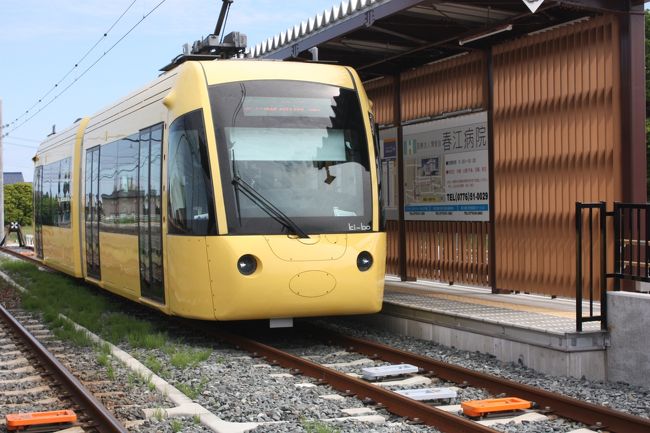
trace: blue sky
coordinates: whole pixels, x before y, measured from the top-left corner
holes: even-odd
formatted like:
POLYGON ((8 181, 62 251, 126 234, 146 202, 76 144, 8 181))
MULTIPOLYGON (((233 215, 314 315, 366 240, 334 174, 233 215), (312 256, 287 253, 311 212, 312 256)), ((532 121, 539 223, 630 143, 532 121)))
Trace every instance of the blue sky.
MULTIPOLYGON (((2 58, 0 70, 0 98, 2 102, 2 124, 10 123, 20 116, 50 90, 101 37, 102 41, 43 102, 48 102, 107 50, 138 21, 162 0, 137 0, 128 12, 106 37, 101 36, 134 0, 53 0, 0 0, 0 54, 2 58)), ((180 53, 183 44, 198 39, 214 30, 222 2, 218 0, 167 0, 71 87, 46 108, 3 140, 4 171, 22 171, 27 181, 31 181, 33 168, 31 159, 39 142, 50 132, 54 123, 58 131, 64 129, 79 117, 91 114, 156 77, 159 69, 180 53)), ((235 30, 247 33, 250 47, 332 6, 338 0, 234 0, 226 27, 226 32, 235 30)), ((35 107, 14 126, 26 119, 46 104, 42 103, 35 107)))
MULTIPOLYGON (((62 78, 99 38, 103 40, 95 49, 43 102, 48 102, 107 50, 138 21, 163 0, 137 0, 117 25, 102 39, 104 33, 134 0, 24 0, 18 1, 0 0, 0 98, 2 102, 2 123, 9 123, 21 116, 62 78)), ((200 38, 214 29, 222 2, 218 0, 167 0, 68 90, 28 122, 4 139, 4 171, 22 171, 26 180, 31 181, 33 168, 31 159, 39 142, 51 131, 53 123, 61 131, 79 117, 90 115, 122 96, 138 88, 157 76, 158 70, 179 53, 183 44, 200 38)), ((341 2, 339 0, 234 0, 225 32, 237 30, 248 34, 249 47, 341 2)), ((17 125, 46 104, 41 103, 20 119, 17 125)))

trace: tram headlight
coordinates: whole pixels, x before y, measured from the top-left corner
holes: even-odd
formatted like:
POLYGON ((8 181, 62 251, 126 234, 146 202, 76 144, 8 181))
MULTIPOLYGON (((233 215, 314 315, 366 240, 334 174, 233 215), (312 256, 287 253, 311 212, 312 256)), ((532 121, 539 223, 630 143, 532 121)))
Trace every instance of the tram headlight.
POLYGON ((256 270, 258 266, 257 260, 253 255, 249 254, 244 254, 246 255, 241 256, 237 262, 237 268, 241 274, 247 276, 253 274, 256 270))
POLYGON ((368 252, 366 251, 362 251, 357 257, 357 266, 359 270, 363 272, 366 271, 372 267, 373 263, 373 259, 372 255, 368 252))

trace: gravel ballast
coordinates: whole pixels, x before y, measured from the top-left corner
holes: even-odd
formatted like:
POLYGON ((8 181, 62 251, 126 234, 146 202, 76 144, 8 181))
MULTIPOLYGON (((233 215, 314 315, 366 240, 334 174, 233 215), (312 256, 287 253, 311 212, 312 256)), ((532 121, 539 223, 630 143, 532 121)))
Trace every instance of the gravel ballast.
POLYGON ((474 370, 508 379, 589 402, 647 418, 650 418, 650 389, 618 382, 595 381, 564 376, 551 376, 540 373, 515 363, 505 363, 497 360, 494 356, 475 352, 470 352, 439 345, 435 343, 414 338, 401 336, 367 326, 357 320, 344 318, 321 320, 321 324, 353 336, 370 339, 394 347, 474 370))
MULTIPOLYGON (((261 423, 254 432, 367 432, 384 433, 407 432, 434 432, 438 431, 425 426, 408 423, 382 409, 364 403, 353 397, 340 394, 328 386, 252 357, 247 353, 178 327, 171 318, 140 310, 139 315, 163 327, 171 339, 175 340, 181 350, 207 350, 212 352, 207 360, 184 368, 173 367, 169 353, 159 349, 135 349, 124 343, 118 346, 145 364, 154 360, 163 367, 157 373, 171 384, 191 395, 195 401, 222 419, 231 422, 261 423), (377 424, 348 420, 332 421, 347 416, 342 410, 367 408, 363 415, 379 415, 385 418, 385 423, 377 424)), ((465 367, 495 375, 650 418, 650 394, 649 390, 618 383, 605 383, 565 377, 553 377, 540 374, 516 364, 505 364, 488 355, 458 350, 426 341, 400 336, 366 326, 355 318, 341 319, 319 319, 318 324, 334 328, 340 331, 465 367)), ((123 398, 131 402, 122 406, 115 404, 118 418, 136 422, 128 429, 145 432, 205 432, 209 430, 192 418, 164 419, 157 417, 143 421, 142 408, 169 408, 175 406, 115 360, 111 360, 110 368, 97 362, 97 351, 76 346, 53 339, 50 344, 64 347, 66 356, 76 371, 82 372, 83 380, 94 384, 104 394, 109 405, 123 398)), ((318 344, 289 330, 276 332, 282 348, 320 363, 334 364, 333 368, 348 373, 361 374, 361 367, 380 363, 363 364, 363 356, 345 352, 338 348, 318 344), (336 365, 360 360, 358 365, 336 365)), ((492 428, 505 432, 537 433, 548 432, 566 433, 585 426, 552 417, 547 421, 497 425, 492 428)), ((484 390, 471 388, 460 389, 457 401, 489 397, 484 390)), ((2 302, 11 303, 16 299, 3 287, 0 297, 2 302)), ((430 386, 447 386, 452 385, 434 380, 430 386)), ((129 303, 125 310, 141 309, 129 303)), ((394 386, 395 391, 406 387, 394 386)))

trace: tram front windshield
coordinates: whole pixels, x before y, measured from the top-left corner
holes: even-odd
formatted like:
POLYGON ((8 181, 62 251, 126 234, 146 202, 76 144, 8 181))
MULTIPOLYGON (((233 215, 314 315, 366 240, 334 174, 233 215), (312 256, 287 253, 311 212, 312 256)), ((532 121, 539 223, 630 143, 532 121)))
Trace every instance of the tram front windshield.
POLYGON ((297 226, 306 233, 340 233, 371 230, 371 188, 367 137, 357 93, 353 90, 324 84, 281 80, 260 80, 229 83, 211 86, 210 94, 229 230, 232 234, 279 234, 296 232, 290 228, 297 226))

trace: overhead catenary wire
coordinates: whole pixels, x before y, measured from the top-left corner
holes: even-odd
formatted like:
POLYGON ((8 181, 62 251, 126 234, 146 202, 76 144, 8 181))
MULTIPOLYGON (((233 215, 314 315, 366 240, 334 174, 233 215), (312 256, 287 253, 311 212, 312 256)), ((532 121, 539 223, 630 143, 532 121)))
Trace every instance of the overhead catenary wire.
MULTIPOLYGON (((11 165, 15 168, 27 169, 28 170, 34 169, 34 167, 33 166, 19 165, 11 165)), ((32 182, 30 181, 24 181, 27 182, 32 182)), ((4 172, 7 173, 9 172, 4 172)))
POLYGON ((15 143, 11 142, 3 141, 3 145, 7 145, 14 146, 31 149, 35 150, 38 146, 38 144, 33 144, 33 145, 22 143, 15 143))
POLYGON ((8 127, 13 125, 26 115, 37 106, 62 83, 97 46, 107 37, 109 33, 127 13, 136 2, 138 0, 133 0, 120 15, 93 45, 82 55, 80 59, 75 62, 74 66, 67 71, 54 85, 31 106, 15 119, 5 126, 8 127))
POLYGON ((55 95, 52 99, 29 117, 6 133, 4 136, 7 136, 27 123, 56 100, 60 96, 64 93, 89 71, 103 58, 109 53, 123 40, 141 23, 168 0, 162 0, 148 12, 142 16, 142 18, 138 21, 123 35, 107 50, 89 66, 61 91, 55 95))
POLYGON ((22 137, 12 136, 11 139, 20 141, 24 141, 31 142, 40 143, 42 140, 30 138, 26 138, 22 137))

